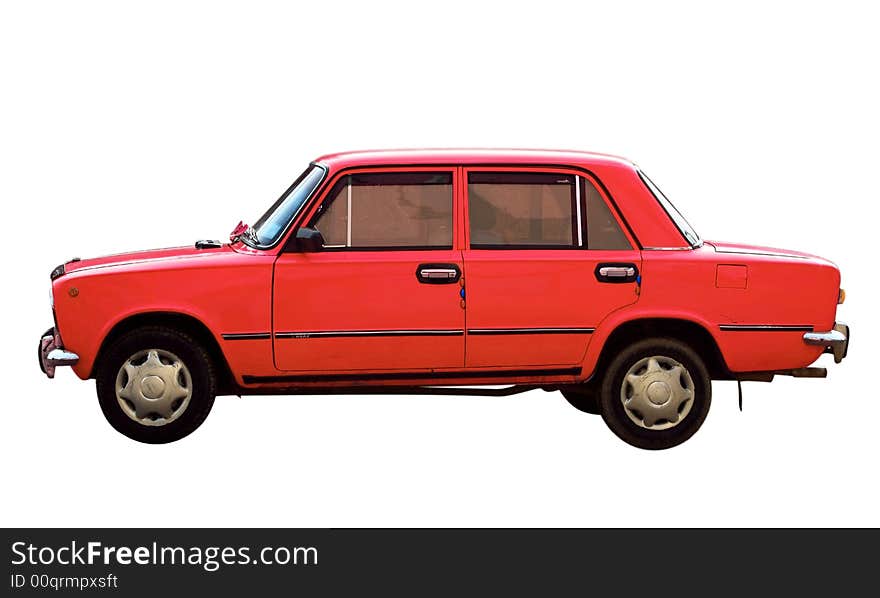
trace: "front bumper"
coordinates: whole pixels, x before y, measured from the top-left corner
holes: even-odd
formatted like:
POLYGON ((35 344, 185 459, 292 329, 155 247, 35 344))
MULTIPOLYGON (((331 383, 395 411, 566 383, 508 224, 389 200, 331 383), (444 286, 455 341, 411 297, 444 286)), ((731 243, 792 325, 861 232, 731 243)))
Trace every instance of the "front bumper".
POLYGON ((61 343, 61 339, 55 328, 51 328, 42 335, 38 345, 38 360, 41 370, 50 378, 54 378, 55 370, 56 366, 72 366, 78 363, 79 355, 66 350, 61 343))
POLYGON ((834 357, 835 363, 840 363, 847 355, 850 332, 849 326, 842 323, 835 323, 832 330, 825 332, 808 332, 803 335, 804 342, 811 345, 823 346, 826 353, 832 353, 834 357))

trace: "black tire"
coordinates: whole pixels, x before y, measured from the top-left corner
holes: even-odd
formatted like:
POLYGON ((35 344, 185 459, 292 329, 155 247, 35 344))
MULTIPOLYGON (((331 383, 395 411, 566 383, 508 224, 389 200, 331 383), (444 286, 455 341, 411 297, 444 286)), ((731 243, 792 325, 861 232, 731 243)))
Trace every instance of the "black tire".
POLYGON ((40 338, 37 344, 37 353, 38 363, 41 370, 44 374, 48 375, 42 359, 42 339, 46 336, 50 335, 54 335, 55 330, 54 327, 48 329, 40 338))
POLYGON ((170 328, 160 327, 144 327, 128 332, 115 341, 103 353, 96 372, 96 388, 99 402, 104 416, 114 429, 132 439, 143 443, 158 444, 173 442, 190 434, 202 424, 210 412, 214 402, 216 391, 215 369, 211 359, 203 347, 188 334, 170 328), (148 349, 158 349, 172 353, 180 359, 189 371, 192 385, 189 403, 177 418, 164 425, 154 426, 142 424, 128 416, 121 406, 116 395, 116 379, 121 367, 132 355, 148 349))
POLYGON ((651 450, 667 449, 678 445, 690 438, 700 428, 708 413, 711 402, 711 381, 704 362, 690 346, 678 340, 660 337, 639 341, 622 350, 611 362, 603 377, 599 399, 599 405, 602 416, 607 425, 619 438, 636 447, 651 450), (686 369, 693 383, 693 402, 687 414, 672 427, 665 429, 648 429, 634 422, 627 413, 621 397, 624 376, 637 362, 652 356, 662 356, 676 361, 686 369))
POLYGON ((569 404, 580 411, 590 414, 596 415, 600 414, 597 392, 593 390, 588 390, 580 388, 567 388, 560 391, 569 404))

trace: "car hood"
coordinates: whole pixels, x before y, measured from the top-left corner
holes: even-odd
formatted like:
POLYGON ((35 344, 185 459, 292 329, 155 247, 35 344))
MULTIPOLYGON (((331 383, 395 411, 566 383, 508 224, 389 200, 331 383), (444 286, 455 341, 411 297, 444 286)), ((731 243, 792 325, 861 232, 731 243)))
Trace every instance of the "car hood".
POLYGON ((197 249, 193 246, 187 246, 137 251, 83 259, 75 259, 65 263, 65 272, 68 273, 80 270, 95 269, 114 266, 137 265, 159 261, 209 257, 233 251, 227 243, 217 248, 197 249))

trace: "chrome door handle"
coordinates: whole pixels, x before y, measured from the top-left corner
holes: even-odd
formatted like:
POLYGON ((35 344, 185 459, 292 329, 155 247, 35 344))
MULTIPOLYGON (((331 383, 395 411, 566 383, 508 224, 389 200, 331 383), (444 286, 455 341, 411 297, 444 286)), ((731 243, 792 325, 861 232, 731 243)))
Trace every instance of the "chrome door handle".
POLYGON ((620 277, 630 277, 635 275, 635 268, 631 267, 613 266, 607 266, 599 268, 599 275, 605 277, 613 278, 620 277))
POLYGON ((595 273, 595 277, 599 282, 612 283, 621 283, 636 282, 639 278, 639 274, 637 265, 633 263, 601 263, 596 266, 595 273))
POLYGON ((458 274, 457 270, 440 268, 424 268, 426 269, 421 269, 419 273, 422 278, 431 279, 446 279, 455 278, 458 274))
POLYGON ((461 276, 461 269, 455 264, 420 264, 416 271, 416 275, 420 283, 429 284, 446 284, 458 282, 461 276))

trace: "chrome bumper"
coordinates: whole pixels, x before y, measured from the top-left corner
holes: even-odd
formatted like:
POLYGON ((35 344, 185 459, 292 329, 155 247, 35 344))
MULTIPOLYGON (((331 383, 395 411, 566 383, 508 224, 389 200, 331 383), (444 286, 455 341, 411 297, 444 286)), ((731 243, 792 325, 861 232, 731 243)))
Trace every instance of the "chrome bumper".
POLYGON ((839 363, 846 357, 850 335, 849 327, 845 324, 836 322, 831 331, 823 332, 806 332, 803 337, 805 343, 812 345, 816 345, 825 347, 825 352, 834 354, 835 363, 839 363))
POLYGON ((42 335, 38 345, 38 360, 41 370, 50 378, 54 378, 55 370, 56 366, 72 366, 78 363, 79 356, 63 348, 60 337, 55 328, 51 328, 42 335))

